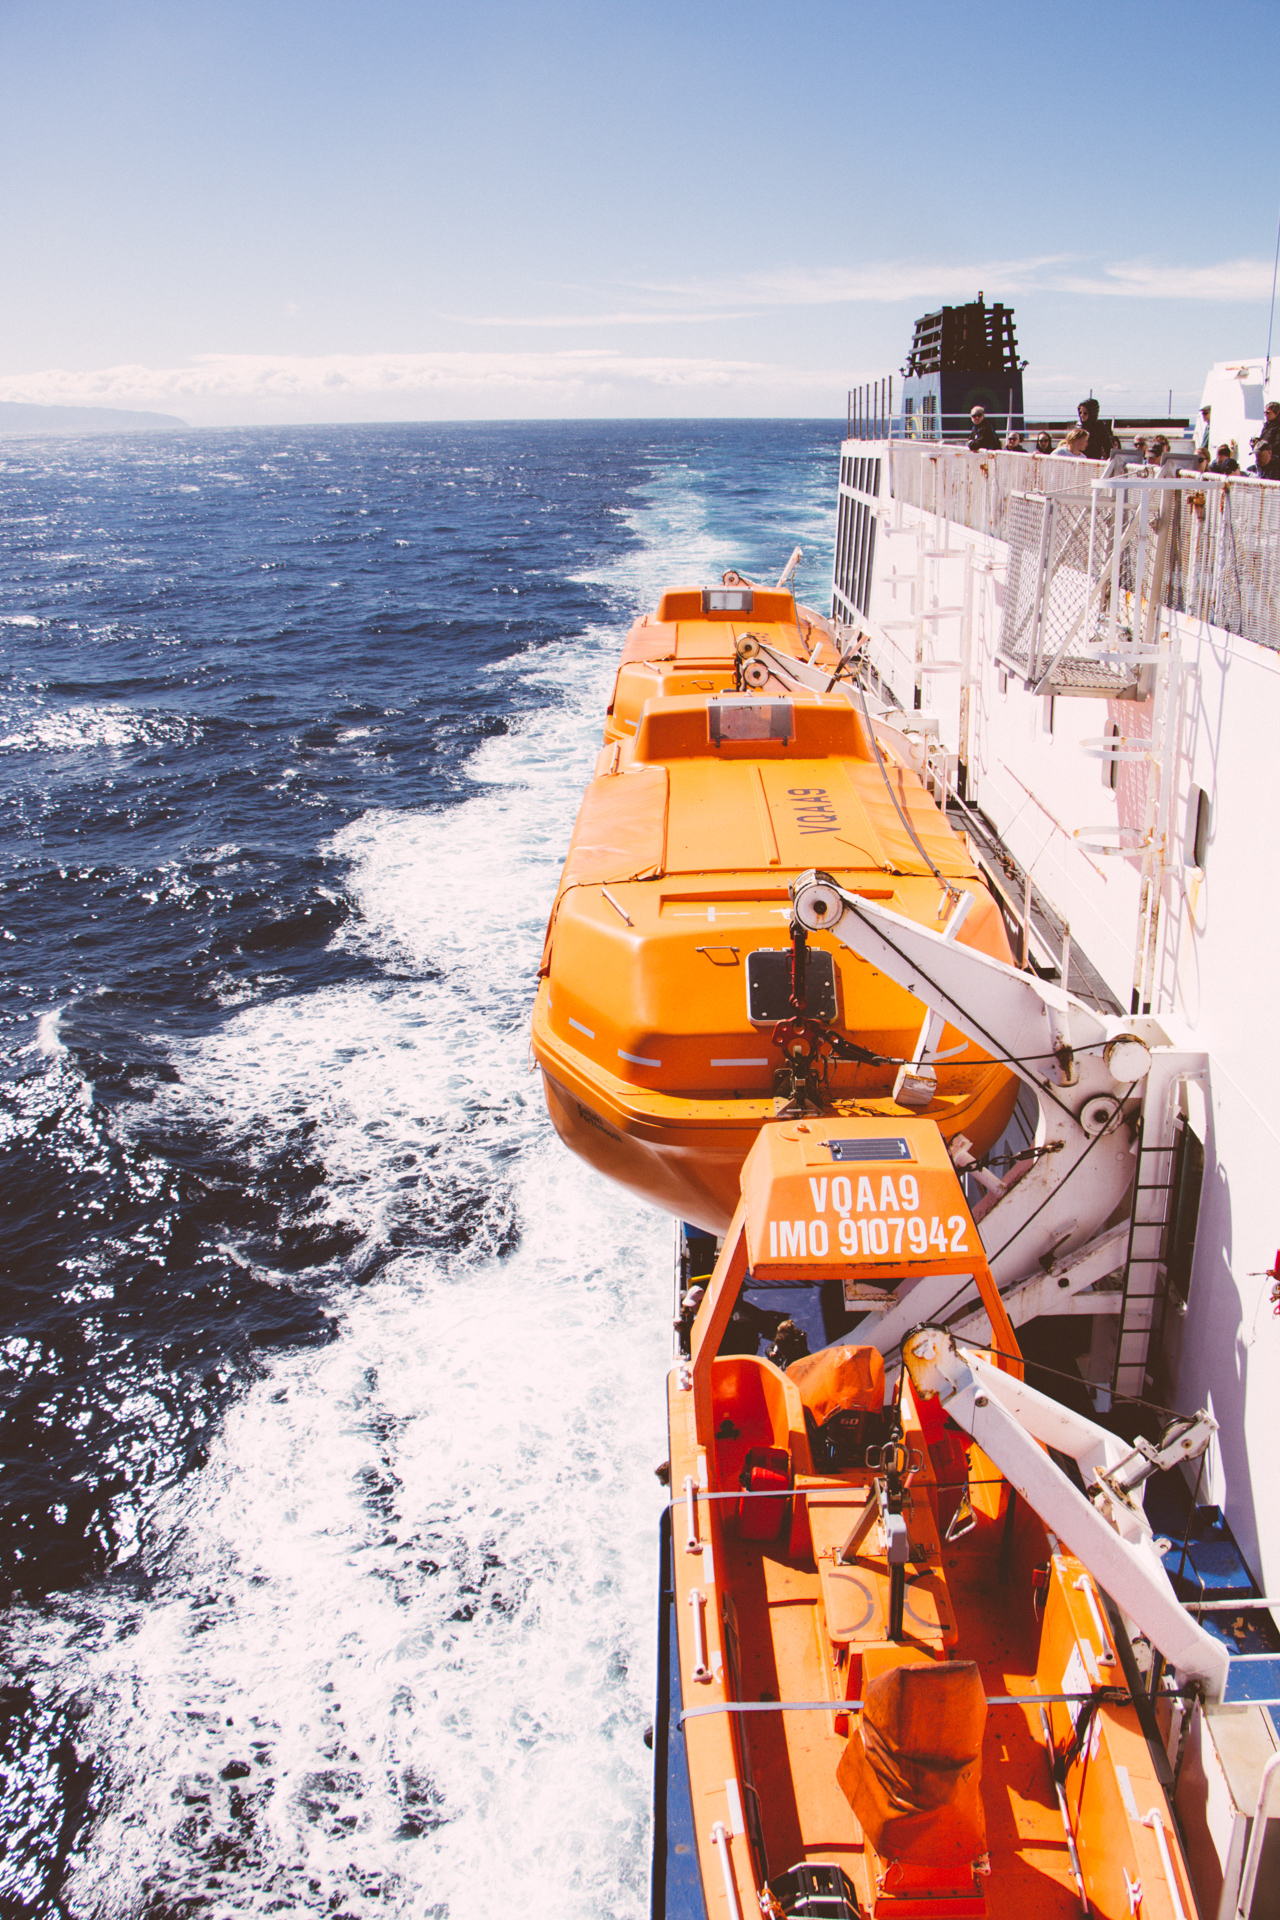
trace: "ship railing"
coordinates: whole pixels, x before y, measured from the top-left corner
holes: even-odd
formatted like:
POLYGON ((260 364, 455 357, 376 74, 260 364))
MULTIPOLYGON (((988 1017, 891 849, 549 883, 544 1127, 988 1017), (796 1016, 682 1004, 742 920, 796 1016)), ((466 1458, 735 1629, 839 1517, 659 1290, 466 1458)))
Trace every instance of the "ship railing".
MULTIPOLYGON (((974 429, 970 413, 943 414, 927 411, 886 411, 875 386, 851 395, 845 438, 856 441, 900 441, 933 447, 944 445, 965 449, 974 429)), ((1024 408, 986 409, 985 420, 1002 440, 1014 431, 1022 435, 1030 452, 1038 435, 1049 433, 1055 446, 1080 424, 1076 415, 1034 413, 1024 408)), ((1189 424, 1182 418, 1125 416, 1108 421, 1122 444, 1130 444, 1141 434, 1149 440, 1159 433, 1172 445, 1190 446, 1189 424)))
MULTIPOLYGON (((1271 648, 1280 650, 1280 485, 1253 477, 1176 473, 1178 456, 1158 476, 1140 481, 1133 474, 1110 476, 1127 489, 1121 518, 1127 527, 1142 489, 1175 498, 1170 507, 1167 561, 1159 591, 1159 605, 1271 648)), ((888 467, 886 488, 881 481, 876 505, 881 518, 903 505, 1009 545, 1028 537, 1026 498, 1071 495, 1086 503, 1096 483, 1108 475, 1103 461, 997 452, 977 454, 928 442, 891 441, 875 465, 888 467)), ((1088 543, 1082 528, 1092 508, 1074 514, 1074 533, 1066 538, 1073 515, 1064 504, 1058 515, 1065 555, 1088 543)), ((1067 623, 1081 607, 1087 580, 1078 579, 1067 623)), ((1127 546, 1124 567, 1131 570, 1135 554, 1127 546)), ((1154 540, 1144 551, 1144 565, 1154 554, 1154 540)), ((1062 564, 1082 567, 1080 554, 1062 564)), ((1069 583, 1064 576, 1058 591, 1066 597, 1069 583)), ((1129 571, 1121 584, 1130 592, 1129 571)))

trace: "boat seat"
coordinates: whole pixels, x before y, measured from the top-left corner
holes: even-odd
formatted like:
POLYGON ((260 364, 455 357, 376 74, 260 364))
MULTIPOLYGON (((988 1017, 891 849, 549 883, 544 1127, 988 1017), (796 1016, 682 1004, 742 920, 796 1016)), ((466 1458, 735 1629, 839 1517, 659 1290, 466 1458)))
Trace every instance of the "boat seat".
POLYGON ((850 1734, 837 1770, 837 1780, 877 1854, 912 1868, 930 1870, 939 1888, 955 1885, 988 1849, 981 1793, 981 1754, 987 1711, 984 1687, 976 1663, 964 1661, 935 1662, 913 1647, 884 1647, 864 1654, 863 1712, 850 1734))

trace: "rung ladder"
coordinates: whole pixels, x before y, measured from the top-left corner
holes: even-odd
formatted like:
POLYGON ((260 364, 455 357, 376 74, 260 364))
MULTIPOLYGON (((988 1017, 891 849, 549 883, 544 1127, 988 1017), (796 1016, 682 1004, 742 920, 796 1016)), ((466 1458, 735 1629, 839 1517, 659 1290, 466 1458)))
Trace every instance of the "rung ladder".
POLYGON ((1165 1292, 1167 1273, 1165 1244, 1176 1149, 1174 1141, 1159 1145, 1147 1144, 1145 1122, 1139 1131, 1112 1387, 1113 1398, 1140 1399, 1146 1397, 1148 1358, 1153 1330, 1157 1329, 1165 1292))

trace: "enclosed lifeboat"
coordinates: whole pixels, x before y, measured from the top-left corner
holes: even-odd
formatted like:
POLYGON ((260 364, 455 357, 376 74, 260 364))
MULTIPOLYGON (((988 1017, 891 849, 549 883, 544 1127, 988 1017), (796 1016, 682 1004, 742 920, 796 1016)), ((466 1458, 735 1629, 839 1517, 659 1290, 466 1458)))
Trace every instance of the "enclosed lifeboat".
POLYGON ((1222 1699, 1228 1652, 1177 1600, 1140 1505, 1143 1478, 1205 1448, 1215 1423, 1198 1414, 1155 1445, 1129 1446, 1025 1385, 1017 1346, 937 1124, 924 1117, 890 1122, 826 1118, 777 1123, 763 1130, 744 1167, 741 1202, 669 1382, 670 1506, 665 1521, 655 1756, 653 1920, 821 1915, 837 1920, 1074 1920, 1191 1920, 1197 1909, 1167 1790, 1169 1714, 1190 1696, 1222 1699), (949 1266, 973 1273, 989 1320, 991 1346, 973 1351, 935 1327, 908 1338, 897 1391, 887 1391, 882 1354, 859 1342, 858 1299, 949 1266), (744 1336, 744 1304, 783 1306, 820 1346, 782 1370, 744 1336), (1167 1679, 1140 1682, 1130 1632, 1168 1661, 1167 1679), (1050 1442, 1092 1489, 1088 1500, 1045 1449, 1050 1442), (878 1237, 866 1225, 906 1220, 920 1231, 878 1237))
POLYGON ((965 1034, 930 1029, 919 1000, 820 931, 807 935, 793 924, 789 890, 798 873, 818 868, 847 889, 1000 960, 1011 959, 1003 918, 967 849, 889 737, 878 739, 826 627, 785 593, 732 586, 666 593, 655 616, 633 627, 619 668, 602 750, 578 817, 547 931, 533 1022, 533 1044, 554 1125, 574 1152, 633 1191, 704 1230, 723 1234, 735 1206, 742 1162, 762 1123, 791 1108, 866 1115, 925 1110, 949 1140, 961 1135, 978 1155, 996 1143, 1017 1101, 1015 1079, 965 1034))

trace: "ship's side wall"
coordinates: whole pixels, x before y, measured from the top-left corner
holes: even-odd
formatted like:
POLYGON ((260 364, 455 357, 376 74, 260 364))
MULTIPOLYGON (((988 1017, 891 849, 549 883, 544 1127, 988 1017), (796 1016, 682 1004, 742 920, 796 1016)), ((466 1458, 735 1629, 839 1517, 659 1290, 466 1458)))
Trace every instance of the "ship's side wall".
MULTIPOLYGON (((1280 825, 1276 765, 1280 712, 1280 652, 1188 614, 1161 613, 1177 655, 1164 783, 1170 829, 1156 954, 1153 1010, 1185 1025, 1210 1058, 1203 1198, 1185 1316, 1171 1305, 1155 1365, 1177 1406, 1209 1405, 1222 1426, 1199 1498, 1220 1502, 1267 1592, 1280 1580, 1280 1475, 1258 1470, 1275 1457, 1280 1374, 1280 1325, 1268 1299, 1280 1228, 1280 1030, 1273 985, 1280 968, 1280 890, 1274 880, 1280 825)), ((932 717, 966 799, 984 814, 1124 1007, 1130 1007, 1139 942, 1140 844, 1147 834, 1155 700, 1035 696, 996 660, 1011 549, 997 534, 1012 491, 1079 487, 1102 470, 1093 462, 946 453, 945 487, 916 450, 851 441, 843 448, 842 475, 881 475, 875 500, 842 482, 842 516, 875 514, 873 560, 862 606, 851 605, 836 579, 835 616, 847 629, 860 628, 875 673, 909 716, 932 717)), ((1280 509, 1280 493, 1253 482, 1241 504, 1241 521, 1280 509)))

